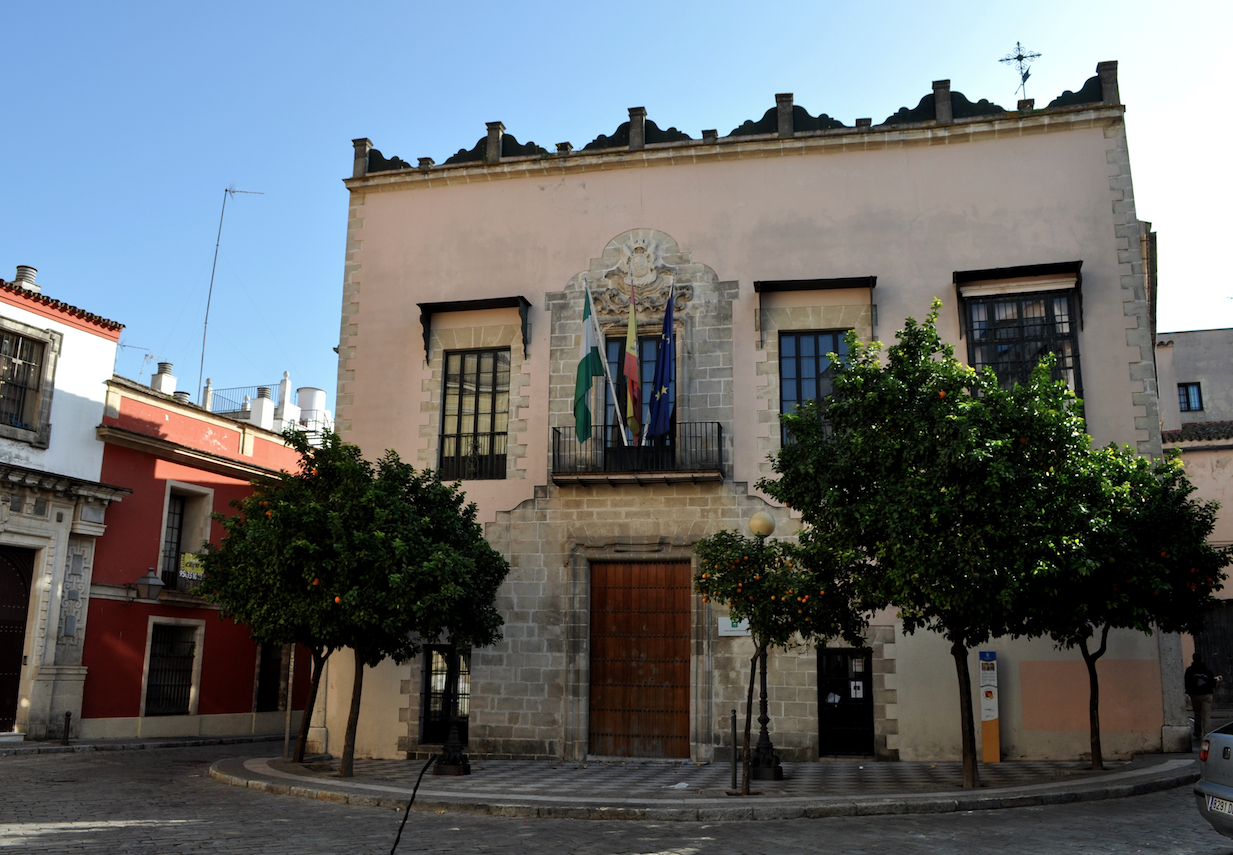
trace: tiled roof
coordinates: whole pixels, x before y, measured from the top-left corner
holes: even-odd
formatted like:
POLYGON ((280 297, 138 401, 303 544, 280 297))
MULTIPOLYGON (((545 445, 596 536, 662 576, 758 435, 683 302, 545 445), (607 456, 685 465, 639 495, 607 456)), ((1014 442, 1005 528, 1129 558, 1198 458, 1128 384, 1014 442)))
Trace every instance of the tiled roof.
POLYGON ((15 293, 40 304, 53 308, 85 321, 113 330, 120 330, 124 328, 123 324, 107 319, 66 303, 36 293, 27 289, 16 283, 0 279, 0 289, 15 293))
POLYGON ((1167 444, 1191 441, 1203 441, 1233 439, 1233 421, 1215 421, 1213 422, 1184 424, 1180 430, 1166 431, 1162 432, 1162 441, 1167 444))

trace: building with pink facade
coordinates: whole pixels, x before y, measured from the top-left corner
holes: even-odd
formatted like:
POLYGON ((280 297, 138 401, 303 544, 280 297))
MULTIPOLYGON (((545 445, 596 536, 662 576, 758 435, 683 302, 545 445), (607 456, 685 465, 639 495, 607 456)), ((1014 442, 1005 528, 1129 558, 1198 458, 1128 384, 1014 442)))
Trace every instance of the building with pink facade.
MULTIPOLYGON (((889 340, 907 317, 921 318, 941 298, 940 330, 968 360, 1013 379, 1047 351, 1058 355, 1058 375, 1081 393, 1095 441, 1129 443, 1148 455, 1162 450, 1145 257, 1150 230, 1137 219, 1116 63, 1101 63, 1090 80, 1039 108, 1027 100, 1010 109, 966 97, 941 80, 918 101, 879 122, 859 118, 851 127, 778 94, 773 107, 724 135, 663 129, 642 108, 586 146, 520 144, 501 123, 441 164, 384 157, 366 138, 354 142, 340 334, 337 421, 341 436, 371 454, 392 447, 406 459, 460 480, 512 571, 501 591, 505 641, 470 656, 465 704, 470 750, 495 756, 579 758, 612 752, 710 760, 730 752, 727 712, 743 705, 751 643, 725 614, 690 591, 694 542, 723 528, 745 529, 755 511, 772 513, 780 536, 793 535, 794 516, 754 487, 782 442, 779 414, 826 391, 828 358, 849 329, 865 340, 889 340), (629 415, 648 425, 656 390, 671 400, 668 429, 648 443, 630 442, 629 415), (580 348, 592 334, 612 373, 576 394, 580 348), (668 306, 675 358, 666 381, 653 387, 668 306), (629 407, 627 341, 645 392, 640 415, 629 407), (584 400, 593 418, 581 435, 576 406, 584 400)), ((929 633, 906 635, 893 612, 874 615, 864 648, 810 647, 773 657, 769 690, 774 744, 786 760, 845 754, 907 759, 957 758, 960 738, 953 667, 945 641, 929 633)), ((1017 758, 1075 757, 1087 750, 1087 676, 1080 657, 1046 643, 999 639, 1001 754, 1017 758)), ((1188 749, 1178 637, 1115 632, 1100 667, 1105 748, 1111 754, 1188 749)), ((410 665, 381 664, 366 681, 357 752, 381 758, 423 752, 439 741, 441 654, 433 651, 410 665)), ((329 751, 341 744, 351 681, 349 658, 333 658, 314 721, 316 745, 329 751)))

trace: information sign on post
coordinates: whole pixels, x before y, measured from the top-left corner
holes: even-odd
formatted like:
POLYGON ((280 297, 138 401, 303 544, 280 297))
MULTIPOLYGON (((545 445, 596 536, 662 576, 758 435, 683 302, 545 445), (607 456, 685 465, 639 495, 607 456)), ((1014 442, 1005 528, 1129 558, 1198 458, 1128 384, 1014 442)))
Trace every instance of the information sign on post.
POLYGON ((979 688, 982 741, 982 760, 986 763, 1000 763, 1000 732, 998 698, 997 660, 995 651, 979 651, 979 688))

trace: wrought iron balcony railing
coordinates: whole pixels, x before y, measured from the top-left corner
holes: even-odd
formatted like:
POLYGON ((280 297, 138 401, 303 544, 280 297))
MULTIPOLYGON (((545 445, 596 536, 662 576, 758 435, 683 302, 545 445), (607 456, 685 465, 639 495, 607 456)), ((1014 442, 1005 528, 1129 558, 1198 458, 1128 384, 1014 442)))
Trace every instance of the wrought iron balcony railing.
POLYGON ((552 475, 556 484, 623 483, 668 483, 723 481, 723 451, 722 424, 715 422, 695 423, 678 423, 669 435, 649 440, 643 446, 624 446, 618 429, 596 426, 585 442, 579 442, 574 427, 553 428, 552 475))
POLYGON ((179 556, 179 562, 165 560, 163 569, 160 575, 167 590, 183 593, 195 593, 201 584, 203 577, 199 554, 194 553, 184 553, 179 556))

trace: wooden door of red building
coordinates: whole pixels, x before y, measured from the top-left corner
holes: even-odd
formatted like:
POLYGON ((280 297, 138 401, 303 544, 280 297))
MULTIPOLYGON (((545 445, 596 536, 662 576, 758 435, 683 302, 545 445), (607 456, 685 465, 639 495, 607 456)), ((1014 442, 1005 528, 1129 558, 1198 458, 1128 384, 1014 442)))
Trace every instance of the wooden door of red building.
POLYGON ((689 757, 689 650, 691 578, 689 562, 657 563, 595 563, 591 565, 591 603, 589 753, 597 755, 647 757, 689 757))

